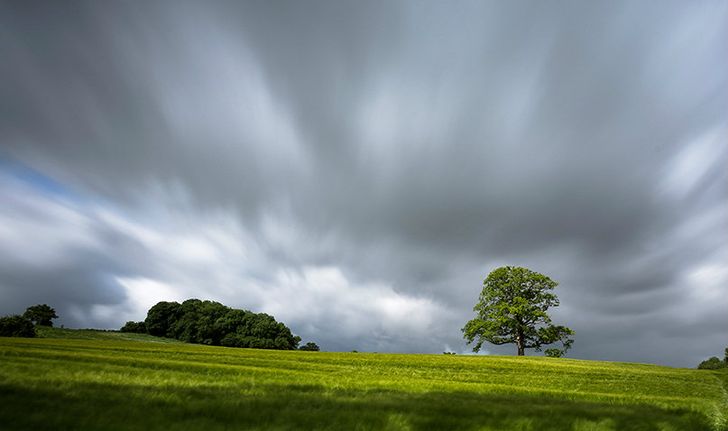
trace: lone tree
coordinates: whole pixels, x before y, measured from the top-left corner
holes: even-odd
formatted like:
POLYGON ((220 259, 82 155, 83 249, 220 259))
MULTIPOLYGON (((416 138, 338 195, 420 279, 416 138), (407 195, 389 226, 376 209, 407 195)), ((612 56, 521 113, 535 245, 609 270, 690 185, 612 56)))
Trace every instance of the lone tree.
POLYGON ((558 342, 562 342, 562 349, 548 349, 549 356, 562 356, 571 346, 573 341, 570 337, 575 332, 564 326, 553 325, 550 317, 546 312, 549 308, 559 306, 559 300, 552 290, 559 284, 546 276, 522 267, 505 266, 493 270, 484 281, 478 302, 475 306, 476 317, 468 322, 462 330, 468 344, 473 343, 473 351, 478 352, 485 341, 497 345, 516 343, 518 356, 524 356, 526 348, 533 348, 540 352, 543 346, 558 342))
POLYGON ((59 318, 56 314, 55 310, 46 304, 39 304, 27 308, 23 316, 37 325, 53 327, 52 319, 59 318))

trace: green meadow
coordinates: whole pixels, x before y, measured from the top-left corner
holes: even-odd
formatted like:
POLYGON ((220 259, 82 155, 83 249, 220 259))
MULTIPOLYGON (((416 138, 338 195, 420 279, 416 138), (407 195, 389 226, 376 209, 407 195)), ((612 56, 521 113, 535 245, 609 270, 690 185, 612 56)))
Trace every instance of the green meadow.
POLYGON ((39 339, 0 338, 0 430, 222 430, 245 429, 278 430, 313 429, 360 430, 726 430, 728 373, 648 365, 534 357, 309 352, 242 349, 194 345, 143 335, 109 332, 44 329, 39 339))

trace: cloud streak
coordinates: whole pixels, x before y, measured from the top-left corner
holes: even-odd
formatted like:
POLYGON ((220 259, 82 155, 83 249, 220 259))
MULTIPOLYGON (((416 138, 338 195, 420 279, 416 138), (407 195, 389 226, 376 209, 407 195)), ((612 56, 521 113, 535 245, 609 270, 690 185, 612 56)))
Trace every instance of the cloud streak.
POLYGON ((69 325, 112 327, 142 311, 151 301, 197 296, 274 314, 302 335, 329 349, 438 352, 450 347, 463 351, 459 329, 469 318, 483 278, 498 264, 526 265, 561 282, 558 320, 577 329, 573 356, 690 366, 727 344, 720 296, 726 289, 727 198, 728 72, 728 8, 721 2, 648 4, 512 3, 293 3, 282 5, 158 1, 145 4, 76 2, 60 6, 0 5, 0 52, 7 60, 0 70, 0 177, 2 209, 0 289, 5 299, 0 312, 12 312, 35 302, 53 302, 69 325))

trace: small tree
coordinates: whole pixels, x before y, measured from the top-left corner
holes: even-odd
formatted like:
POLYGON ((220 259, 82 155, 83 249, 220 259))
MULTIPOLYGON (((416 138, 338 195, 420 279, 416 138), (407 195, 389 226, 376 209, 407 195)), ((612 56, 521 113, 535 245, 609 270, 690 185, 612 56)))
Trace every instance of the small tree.
POLYGON ((37 325, 53 327, 52 319, 58 318, 58 316, 53 308, 52 308, 46 304, 39 304, 27 308, 23 316, 37 325))
POLYGON ((35 337, 36 335, 35 329, 33 323, 25 317, 18 315, 11 315, 11 316, 0 317, 0 336, 9 337, 35 337))
POLYGON ((299 350, 306 351, 320 351, 320 349, 318 345, 314 342, 309 342, 304 345, 299 347, 299 350))
POLYGON ((468 322, 462 330, 468 344, 473 343, 473 351, 478 352, 485 341, 497 345, 513 343, 517 345, 517 355, 523 356, 526 348, 533 348, 540 351, 544 345, 561 342, 564 349, 549 349, 549 356, 562 356, 574 341, 568 337, 575 333, 570 328, 554 325, 546 311, 551 307, 560 305, 557 296, 551 292, 558 284, 546 276, 525 268, 508 266, 498 268, 490 273, 484 281, 479 301, 475 306, 476 317, 468 322))

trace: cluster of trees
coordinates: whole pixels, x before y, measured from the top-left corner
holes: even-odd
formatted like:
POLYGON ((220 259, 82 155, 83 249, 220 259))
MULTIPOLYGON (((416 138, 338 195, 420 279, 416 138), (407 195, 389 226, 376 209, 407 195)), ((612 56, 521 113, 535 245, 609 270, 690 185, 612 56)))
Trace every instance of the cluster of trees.
POLYGON ((54 309, 46 304, 39 304, 27 308, 23 315, 13 315, 0 317, 0 336, 11 337, 36 337, 35 325, 37 325, 53 327, 52 319, 58 318, 54 309))
POLYGON ((725 368, 728 368, 728 347, 726 347, 724 353, 724 359, 722 360, 717 357, 712 357, 702 362, 698 365, 698 369, 704 369, 713 370, 725 368))
MULTIPOLYGON (((145 320, 141 322, 128 322, 121 328, 121 332, 147 333, 151 335, 177 339, 185 342, 233 347, 290 350, 296 349, 301 339, 293 334, 287 326, 265 313, 256 313, 246 310, 230 308, 218 302, 195 299, 190 299, 181 303, 175 302, 159 302, 150 309, 145 320)), ((316 343, 308 343, 300 350, 318 350, 316 343)))
POLYGON ((549 348, 544 351, 545 355, 551 357, 561 357, 567 352, 573 343, 574 331, 567 327, 553 324, 551 318, 547 313, 548 308, 559 306, 558 297, 552 291, 559 284, 544 275, 521 267, 505 266, 493 270, 484 281, 478 302, 475 306, 476 317, 468 322, 462 330, 468 344, 473 344, 473 351, 478 352, 485 342, 497 345, 508 344, 516 344, 518 356, 525 356, 525 349, 530 348, 540 352, 545 345, 561 342, 562 348, 549 348))

